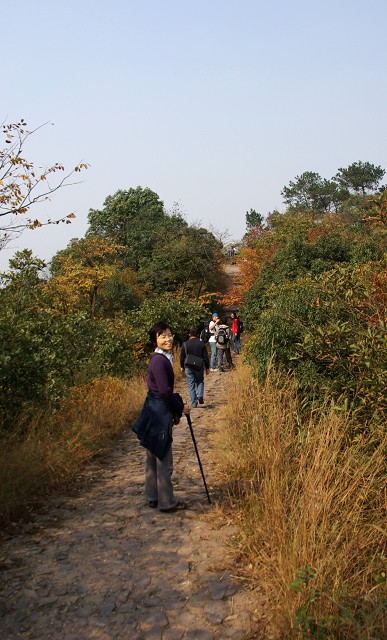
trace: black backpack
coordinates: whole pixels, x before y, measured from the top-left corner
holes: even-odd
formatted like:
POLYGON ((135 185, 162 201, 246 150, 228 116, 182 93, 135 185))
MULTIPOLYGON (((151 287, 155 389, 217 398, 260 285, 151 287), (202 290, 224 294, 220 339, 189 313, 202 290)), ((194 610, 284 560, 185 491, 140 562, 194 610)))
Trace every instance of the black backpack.
POLYGON ((202 342, 207 343, 211 335, 211 333, 209 329, 209 321, 206 321, 202 330, 199 337, 202 342))
POLYGON ((228 337, 225 329, 223 328, 219 328, 216 334, 216 340, 217 344, 222 345, 226 345, 228 341, 228 337))
POLYGON ((239 333, 241 334, 244 330, 243 321, 239 319, 239 333))

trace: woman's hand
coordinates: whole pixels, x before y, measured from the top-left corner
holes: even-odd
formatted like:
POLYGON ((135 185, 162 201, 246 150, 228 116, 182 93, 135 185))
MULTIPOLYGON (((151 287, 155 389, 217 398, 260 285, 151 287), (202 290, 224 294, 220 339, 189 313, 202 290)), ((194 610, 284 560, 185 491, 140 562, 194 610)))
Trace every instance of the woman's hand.
POLYGON ((191 411, 191 406, 184 404, 183 411, 183 412, 185 415, 189 415, 191 411))

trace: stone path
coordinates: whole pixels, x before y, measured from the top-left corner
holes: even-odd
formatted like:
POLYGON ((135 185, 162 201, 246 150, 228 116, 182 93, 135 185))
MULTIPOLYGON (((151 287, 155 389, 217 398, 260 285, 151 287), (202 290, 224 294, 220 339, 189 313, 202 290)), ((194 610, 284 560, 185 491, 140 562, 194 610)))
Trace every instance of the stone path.
MULTIPOLYGON (((215 470, 210 463, 211 432, 216 419, 219 378, 232 374, 215 372, 206 378, 206 404, 192 411, 193 426, 208 485, 214 502, 213 506, 208 505, 190 434, 185 419, 175 428, 174 451, 176 494, 191 505, 187 511, 166 514, 148 507, 143 496, 143 472, 144 452, 130 431, 113 452, 89 465, 80 479, 78 491, 51 501, 44 512, 39 512, 20 534, 3 540, 0 549, 0 640, 33 639, 96 640, 195 640, 264 638, 264 600, 245 586, 243 581, 234 576, 232 542, 236 530, 216 504, 220 497, 215 470)), ((181 383, 182 396, 188 398, 185 384, 181 383)))

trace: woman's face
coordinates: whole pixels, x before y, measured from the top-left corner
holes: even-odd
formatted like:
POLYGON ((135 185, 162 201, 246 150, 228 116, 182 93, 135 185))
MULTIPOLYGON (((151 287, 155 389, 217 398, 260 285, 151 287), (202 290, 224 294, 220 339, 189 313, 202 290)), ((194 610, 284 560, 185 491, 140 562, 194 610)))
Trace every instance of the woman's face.
POLYGON ((170 351, 172 350, 173 342, 173 336, 170 330, 166 329, 165 331, 158 335, 156 339, 157 347, 165 351, 170 351))

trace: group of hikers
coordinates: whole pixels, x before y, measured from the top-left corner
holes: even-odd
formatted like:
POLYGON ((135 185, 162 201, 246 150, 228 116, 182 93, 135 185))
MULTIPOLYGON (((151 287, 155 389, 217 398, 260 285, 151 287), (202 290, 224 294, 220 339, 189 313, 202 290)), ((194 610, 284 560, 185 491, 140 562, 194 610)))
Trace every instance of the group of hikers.
POLYGON ((235 368, 232 358, 231 351, 231 345, 235 354, 239 354, 241 350, 240 336, 241 332, 241 323, 235 312, 231 312, 231 327, 228 326, 226 319, 221 320, 217 312, 214 312, 209 323, 205 327, 200 334, 194 326, 189 332, 189 339, 183 343, 180 353, 180 369, 186 376, 192 407, 196 407, 204 402, 204 372, 207 376, 210 371, 224 371, 224 355, 231 370, 235 368), (207 351, 206 342, 210 345, 210 357, 207 351))
POLYGON ((148 506, 167 513, 187 509, 187 503, 178 500, 174 494, 172 480, 173 466, 172 443, 172 426, 178 424, 183 414, 189 416, 192 408, 204 403, 204 374, 213 371, 224 371, 223 364, 224 354, 230 368, 234 368, 231 354, 230 341, 235 355, 241 352, 240 336, 243 326, 236 313, 231 313, 231 327, 214 312, 209 323, 201 333, 194 327, 190 329, 188 339, 183 343, 180 353, 180 369, 185 373, 190 396, 191 404, 186 404, 178 393, 174 392, 174 376, 172 351, 173 343, 172 329, 168 323, 161 321, 155 323, 149 331, 150 340, 155 349, 149 364, 146 378, 148 391, 141 413, 131 427, 146 450, 145 475, 145 494, 148 506), (211 350, 209 359, 206 344, 207 340, 211 350))

